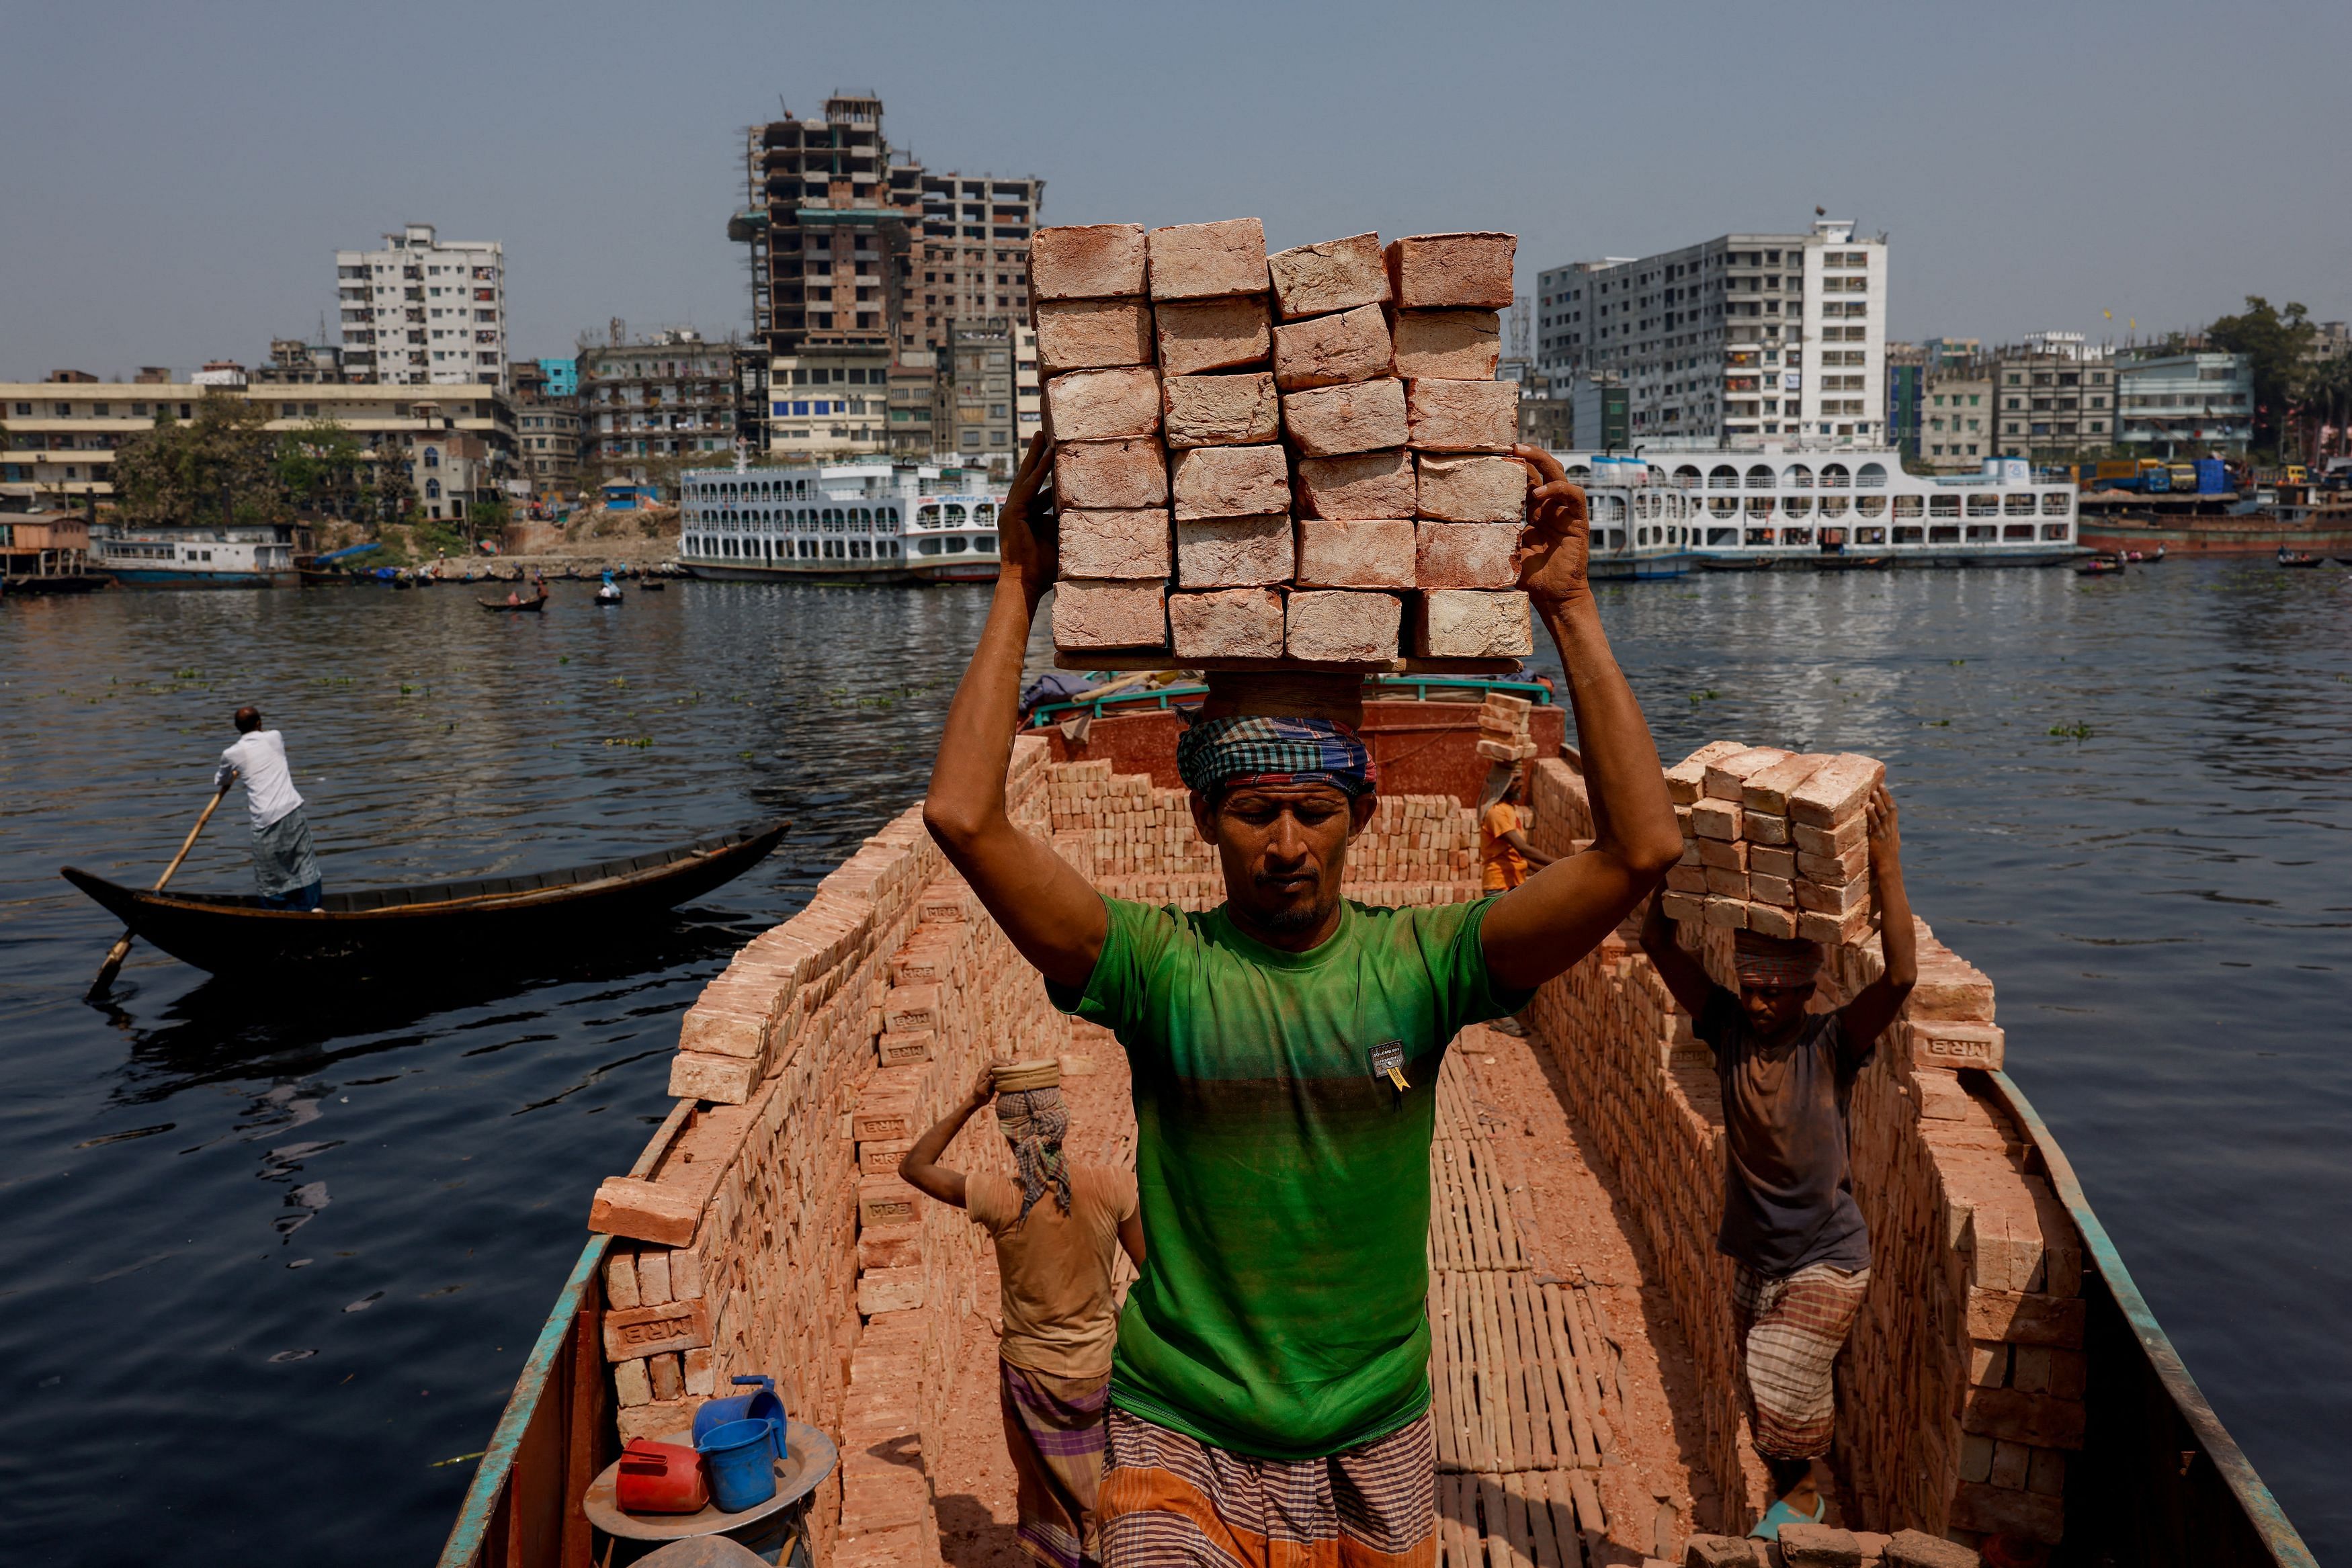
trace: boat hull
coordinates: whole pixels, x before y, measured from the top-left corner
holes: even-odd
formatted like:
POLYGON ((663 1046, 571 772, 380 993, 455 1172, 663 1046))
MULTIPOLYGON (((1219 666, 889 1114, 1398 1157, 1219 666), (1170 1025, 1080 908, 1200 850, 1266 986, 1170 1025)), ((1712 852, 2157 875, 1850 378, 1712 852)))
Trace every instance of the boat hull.
POLYGON ((1689 551, 1675 550, 1660 554, 1629 557, 1599 556, 1590 560, 1588 576, 1593 580, 1648 580, 1678 579, 1693 570, 1694 559, 1689 551))
POLYGON ((1836 571, 1895 567, 2040 568, 2067 563, 2092 552, 2085 549, 2069 545, 2045 548, 1991 548, 1977 550, 1961 548, 1913 547, 1873 547, 1869 553, 1822 554, 1817 551, 1698 551, 1697 563, 1707 570, 1791 570, 1836 571))
POLYGON ((919 584, 925 580, 905 565, 892 564, 863 568, 812 563, 806 567, 732 565, 690 560, 681 563, 688 576, 703 580, 734 582, 794 582, 816 585, 850 586, 884 586, 919 584))
POLYGON ((2094 521, 2087 513, 2079 530, 2084 545, 2107 554, 2126 549, 2151 552, 2161 546, 2168 556, 2273 556, 2283 549, 2316 555, 2352 556, 2352 525, 2325 527, 2284 522, 2273 516, 2221 517, 2162 523, 2126 517, 2094 521))
POLYGON ((107 568, 105 572, 122 587, 148 589, 248 589, 299 586, 300 577, 296 571, 228 571, 210 572, 157 569, 107 568))
POLYGON ((663 852, 541 875, 331 894, 318 913, 267 909, 255 898, 149 892, 122 886, 73 867, 60 873, 123 922, 132 934, 184 962, 216 973, 280 969, 289 966, 335 967, 400 965, 460 951, 478 956, 520 954, 594 936, 619 923, 659 914, 731 881, 772 852, 789 824, 776 824, 663 852))

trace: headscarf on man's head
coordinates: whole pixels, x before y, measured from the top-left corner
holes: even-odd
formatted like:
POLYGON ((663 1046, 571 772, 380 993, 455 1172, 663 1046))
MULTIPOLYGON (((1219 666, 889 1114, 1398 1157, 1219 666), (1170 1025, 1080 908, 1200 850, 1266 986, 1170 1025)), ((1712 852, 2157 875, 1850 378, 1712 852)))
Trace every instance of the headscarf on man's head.
POLYGON ((1782 939, 1743 929, 1734 931, 1735 968, 1740 983, 1776 988, 1790 988, 1812 984, 1824 957, 1821 945, 1809 941, 1782 939))
POLYGON ((1352 800, 1378 791, 1378 769, 1366 745, 1354 727, 1336 720, 1303 716, 1242 715, 1198 720, 1179 738, 1176 753, 1178 770, 1186 788, 1213 800, 1225 787, 1245 780, 1273 783, 1321 783, 1332 785, 1352 800))
POLYGON ((1013 1146, 1024 1195, 1019 1218, 1024 1218, 1050 1183, 1062 1213, 1071 1211, 1070 1182, 1066 1156, 1061 1146, 1068 1128, 1068 1113, 1058 1086, 1002 1092, 994 1102, 999 1128, 1013 1146))
POLYGON ((1483 822, 1488 811, 1507 796, 1519 771, 1519 765, 1516 763, 1492 762, 1482 789, 1477 809, 1478 820, 1483 822))

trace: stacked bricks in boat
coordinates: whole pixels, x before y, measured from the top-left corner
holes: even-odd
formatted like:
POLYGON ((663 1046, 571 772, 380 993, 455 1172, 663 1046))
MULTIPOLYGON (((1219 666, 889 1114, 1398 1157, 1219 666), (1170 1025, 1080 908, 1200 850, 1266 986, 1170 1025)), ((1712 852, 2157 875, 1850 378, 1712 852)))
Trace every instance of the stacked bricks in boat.
POLYGON ((1513 567, 1525 472, 1507 454, 1517 432, 1517 384, 1495 381, 1497 309, 1509 302, 1515 238, 1493 234, 1412 236, 1383 246, 1370 234, 1268 255, 1255 218, 1157 228, 1114 225, 1039 230, 1031 270, 1062 535, 1053 636, 1063 657, 1095 665, 1131 663, 1276 668, 1285 664, 1392 666, 1400 658, 1503 660, 1533 651, 1527 606, 1513 567))
POLYGON ((1836 946, 1859 939, 1872 921, 1864 803, 1884 775, 1883 766, 1867 757, 1801 754, 1720 740, 1703 747, 1665 773, 1685 837, 1684 855, 1666 879, 1665 906, 1670 918, 1836 946))
POLYGON ((1488 692, 1483 701, 1478 715, 1480 737, 1476 745, 1477 754, 1488 762, 1507 765, 1532 760, 1539 751, 1530 734, 1530 715, 1533 705, 1529 700, 1497 692, 1488 692))
MULTIPOLYGON (((2060 1539, 2067 1455, 2082 1447, 2084 1423, 2081 1239, 1980 1071, 2003 1064, 1991 983, 1918 924, 1920 982, 1855 1085, 1851 1103, 1854 1192, 1873 1231, 1873 1283, 1839 1370, 1837 1455, 1847 1518, 1883 1531, 1910 1527, 1969 1542, 1998 1530, 2048 1542, 2060 1539)), ((1712 1059, 1639 948, 1617 936, 1543 990, 1526 1018, 1562 1066, 1586 1125, 1613 1166, 1697 1364, 1705 1456, 1725 1498, 1748 1500, 1747 1521, 1763 1503, 1761 1473, 1749 1474, 1727 1261, 1716 1252, 1724 1155, 1721 1103, 1712 1059)), ((1834 837, 1848 794, 1880 776, 1870 758, 1814 758, 1819 787, 1789 789, 1785 810, 1774 811, 1771 791, 1796 768, 1729 742, 1709 746, 1667 774, 1680 810, 1704 817, 1708 773, 1740 775, 1739 810, 1834 837)), ((1560 853, 1592 831, 1582 781, 1563 761, 1543 760, 1531 779, 1537 847, 1560 853)), ((1718 894, 1666 893, 1684 901, 1677 933, 1721 985, 1734 985, 1732 922, 1706 918, 1718 894)), ((1877 933, 1864 929, 1827 945, 1822 1002, 1840 1006, 1883 971, 1877 933)))

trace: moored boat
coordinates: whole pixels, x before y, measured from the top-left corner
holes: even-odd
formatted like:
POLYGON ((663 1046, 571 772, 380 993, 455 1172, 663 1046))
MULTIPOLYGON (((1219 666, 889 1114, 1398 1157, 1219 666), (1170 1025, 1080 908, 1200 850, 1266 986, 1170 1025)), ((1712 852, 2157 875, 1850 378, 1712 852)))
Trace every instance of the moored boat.
POLYGON ((289 525, 163 526, 121 523, 100 526, 91 532, 90 565, 124 586, 166 588, 247 588, 298 585, 301 580, 294 562, 294 529, 289 525))
POLYGON ((514 602, 478 599, 478 603, 488 612, 510 613, 528 612, 535 613, 543 612, 549 597, 542 592, 534 598, 520 600, 514 602))

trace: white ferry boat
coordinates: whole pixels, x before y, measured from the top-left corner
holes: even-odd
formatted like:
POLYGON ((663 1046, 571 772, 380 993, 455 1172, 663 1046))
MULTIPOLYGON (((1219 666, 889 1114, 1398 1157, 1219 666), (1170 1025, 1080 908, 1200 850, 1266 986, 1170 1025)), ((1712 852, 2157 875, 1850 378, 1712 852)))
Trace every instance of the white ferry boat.
POLYGON ((185 528, 119 524, 92 530, 89 561, 92 570, 104 572, 126 587, 249 588, 297 585, 293 530, 291 525, 234 525, 185 528))
POLYGON ((990 480, 984 468, 876 460, 848 464, 693 469, 682 476, 680 563, 690 575, 709 580, 881 583, 994 580, 999 565, 996 517, 1005 487, 990 480))
POLYGON ((2085 552, 2076 537, 2075 487, 2069 482, 2037 482, 2021 459, 1988 459, 1979 475, 1926 476, 1906 474, 1894 451, 1766 449, 1650 450, 1640 455, 1561 452, 1570 476, 1589 485, 1593 511, 1594 577, 1679 576, 1678 554, 1709 570, 1840 569, 1896 565, 2039 566, 2063 562, 2085 552))

